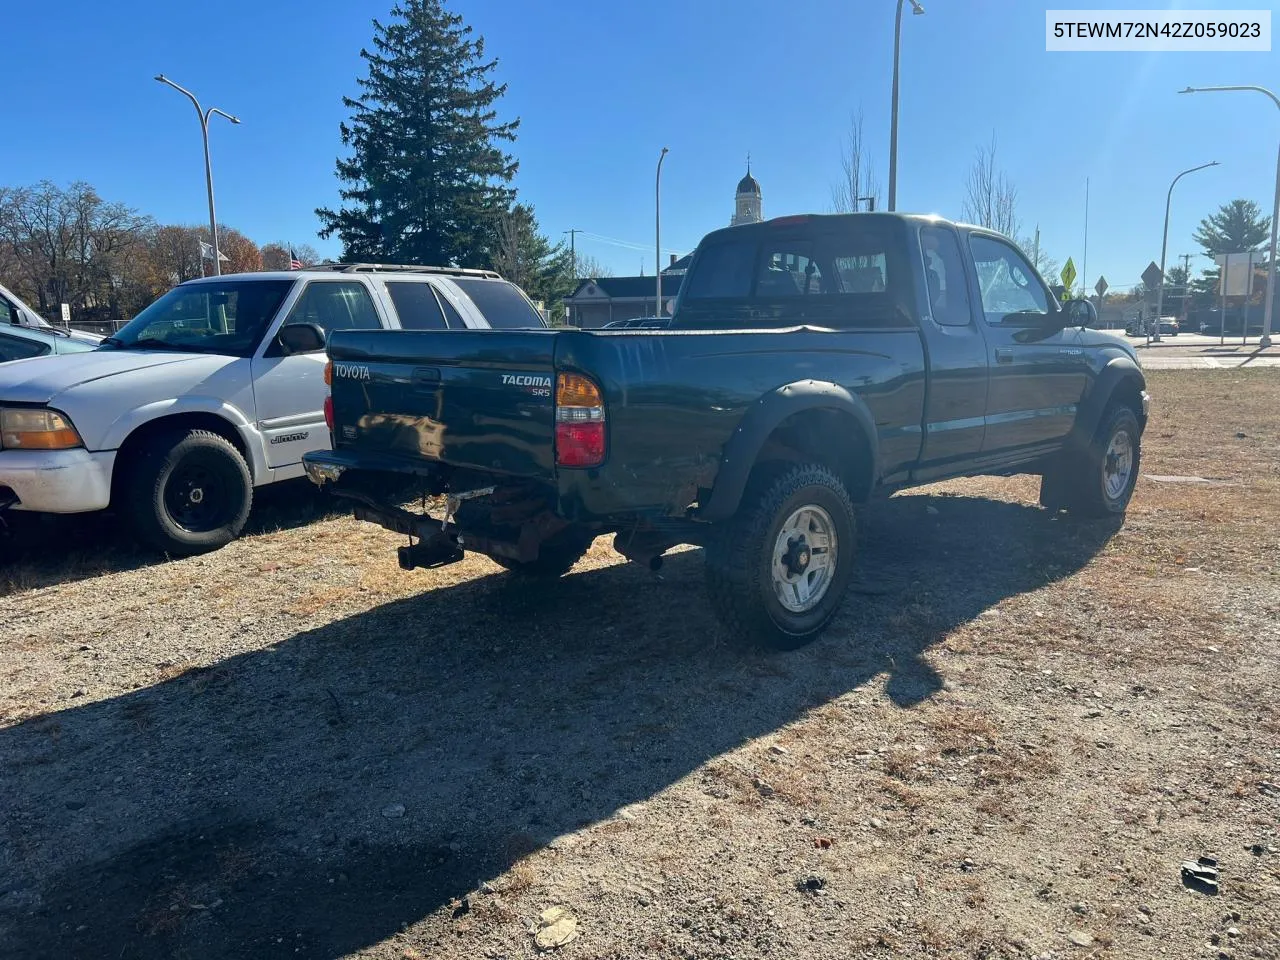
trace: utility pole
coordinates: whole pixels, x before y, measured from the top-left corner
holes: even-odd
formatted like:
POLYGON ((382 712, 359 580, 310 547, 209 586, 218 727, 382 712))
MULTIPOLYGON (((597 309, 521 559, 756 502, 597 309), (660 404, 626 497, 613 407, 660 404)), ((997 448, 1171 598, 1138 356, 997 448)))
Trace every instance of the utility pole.
POLYGON ((1179 256, 1184 262, 1184 275, 1182 317, 1183 322, 1189 318, 1190 294, 1190 283, 1189 262, 1192 256, 1189 254, 1184 254, 1179 256))
POLYGON ((1089 191, 1089 179, 1087 176, 1086 181, 1086 191, 1084 213, 1084 228, 1083 251, 1081 273, 1081 286, 1082 294, 1087 297, 1087 249, 1088 227, 1089 191))
POLYGON ((571 267, 572 279, 576 282, 577 278, 576 269, 576 249, 575 245, 576 233, 584 231, 576 228, 572 228, 562 232, 570 236, 571 252, 571 267))
POLYGON ((669 150, 664 146, 661 151, 656 170, 655 181, 655 273, 656 281, 655 296, 656 306, 654 316, 659 317, 663 316, 662 307, 662 279, 661 256, 661 195, 660 191, 662 167, 663 161, 669 150))

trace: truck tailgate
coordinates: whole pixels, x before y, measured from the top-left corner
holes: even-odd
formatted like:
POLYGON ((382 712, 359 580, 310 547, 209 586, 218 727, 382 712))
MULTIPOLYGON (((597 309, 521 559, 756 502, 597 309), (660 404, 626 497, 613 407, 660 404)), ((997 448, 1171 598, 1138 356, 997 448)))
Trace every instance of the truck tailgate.
POLYGON ((328 342, 333 366, 334 445, 338 449, 350 448, 447 462, 452 465, 527 477, 549 478, 554 475, 554 331, 448 331, 339 331, 328 342))

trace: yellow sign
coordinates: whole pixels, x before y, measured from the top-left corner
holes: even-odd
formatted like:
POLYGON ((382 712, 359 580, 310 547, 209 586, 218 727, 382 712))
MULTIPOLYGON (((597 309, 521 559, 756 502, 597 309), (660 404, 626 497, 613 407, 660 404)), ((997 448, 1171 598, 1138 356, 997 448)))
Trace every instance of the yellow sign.
POLYGON ((1072 290, 1077 274, 1072 258, 1068 258, 1061 271, 1060 277, 1064 285, 1067 289, 1068 293, 1072 290))

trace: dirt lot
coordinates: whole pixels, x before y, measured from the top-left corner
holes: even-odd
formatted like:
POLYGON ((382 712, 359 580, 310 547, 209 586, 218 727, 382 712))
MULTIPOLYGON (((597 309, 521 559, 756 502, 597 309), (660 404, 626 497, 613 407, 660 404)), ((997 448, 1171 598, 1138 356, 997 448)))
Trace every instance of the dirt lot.
POLYGON ((1280 378, 1272 371, 1155 373, 1144 473, 1206 477, 1215 483, 1142 482, 1124 527, 1052 519, 1036 507, 1033 479, 948 482, 867 508, 859 583, 830 635, 801 652, 773 657, 742 651, 709 617, 697 550, 672 556, 659 577, 621 561, 603 541, 554 589, 520 587, 484 558, 405 576, 394 565, 395 536, 340 516, 320 516, 306 488, 276 492, 256 515, 256 533, 213 556, 161 564, 86 532, 76 547, 58 525, 8 549, 0 574, 0 956, 28 958, 275 957, 531 957, 539 914, 561 906, 577 924, 562 957, 1280 957, 1280 465, 1280 378), (1221 894, 1213 896, 1180 885, 1179 863, 1205 854, 1220 860, 1221 894))

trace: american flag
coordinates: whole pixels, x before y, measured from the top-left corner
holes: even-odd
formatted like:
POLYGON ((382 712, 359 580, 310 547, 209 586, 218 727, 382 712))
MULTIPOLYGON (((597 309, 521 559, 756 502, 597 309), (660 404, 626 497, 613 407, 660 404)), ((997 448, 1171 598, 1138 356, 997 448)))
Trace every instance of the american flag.
POLYGON ((303 265, 302 261, 298 257, 291 247, 289 249, 290 262, 289 267, 290 270, 298 270, 302 269, 303 265))

